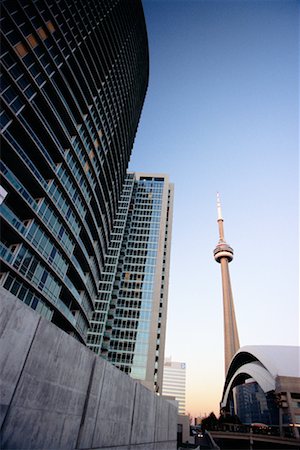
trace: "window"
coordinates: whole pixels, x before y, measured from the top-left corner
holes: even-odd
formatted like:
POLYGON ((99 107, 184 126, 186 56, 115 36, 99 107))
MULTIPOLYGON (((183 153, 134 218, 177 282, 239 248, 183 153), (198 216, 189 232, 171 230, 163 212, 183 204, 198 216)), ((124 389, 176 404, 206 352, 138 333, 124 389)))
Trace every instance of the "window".
POLYGON ((10 118, 9 117, 6 113, 7 112, 2 111, 0 119, 0 125, 1 129, 5 129, 3 128, 7 126, 6 125, 10 122, 10 118))
POLYGON ((34 48, 38 45, 38 43, 36 39, 33 34, 31 34, 27 36, 27 40, 31 47, 34 48))
POLYGON ((47 39, 48 35, 47 34, 43 28, 44 27, 39 27, 37 30, 37 32, 41 39, 43 40, 47 39))
POLYGON ((55 30, 55 28, 52 22, 52 20, 51 22, 50 20, 46 22, 46 25, 48 29, 50 32, 51 33, 53 33, 55 30))
POLYGON ((26 48, 23 43, 19 42, 19 43, 15 45, 15 49, 19 56, 22 58, 28 54, 28 52, 26 48))

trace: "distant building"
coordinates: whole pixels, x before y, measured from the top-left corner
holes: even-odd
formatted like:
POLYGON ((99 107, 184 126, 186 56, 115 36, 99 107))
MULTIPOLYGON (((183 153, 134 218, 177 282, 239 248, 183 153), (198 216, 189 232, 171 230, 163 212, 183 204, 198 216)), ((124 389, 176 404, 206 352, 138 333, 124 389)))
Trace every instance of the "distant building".
POLYGON ((164 369, 163 382, 162 394, 168 396, 174 396, 178 403, 178 413, 185 416, 186 410, 186 364, 183 362, 179 362, 171 361, 171 359, 165 359, 164 369))
POLYGON ((86 337, 112 228, 148 84, 149 62, 147 32, 141 0, 121 1, 103 1, 1 0, 1 170, 2 174, 0 195, 1 209, 1 239, 0 250, 1 262, 0 285, 55 324, 82 342, 86 342, 86 337))
POLYGON ((135 173, 129 173, 126 178, 119 204, 113 231, 102 276, 100 280, 99 293, 88 336, 88 347, 134 378, 139 380, 149 388, 161 392, 162 385, 167 307, 173 200, 173 186, 166 175, 135 173))

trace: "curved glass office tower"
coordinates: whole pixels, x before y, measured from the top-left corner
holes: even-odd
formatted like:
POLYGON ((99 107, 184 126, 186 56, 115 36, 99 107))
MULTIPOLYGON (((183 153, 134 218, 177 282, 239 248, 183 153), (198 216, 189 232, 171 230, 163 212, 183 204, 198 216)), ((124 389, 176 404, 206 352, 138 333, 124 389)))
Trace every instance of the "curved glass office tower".
POLYGON ((2 38, 1 72, 2 100, 1 126, 2 130, 2 170, 1 206, 2 228, 1 256, 2 262, 0 284, 66 331, 85 343, 89 323, 113 223, 148 83, 149 64, 147 34, 141 0, 121 1, 90 0, 86 1, 64 0, 3 0, 2 5, 1 30, 2 38))

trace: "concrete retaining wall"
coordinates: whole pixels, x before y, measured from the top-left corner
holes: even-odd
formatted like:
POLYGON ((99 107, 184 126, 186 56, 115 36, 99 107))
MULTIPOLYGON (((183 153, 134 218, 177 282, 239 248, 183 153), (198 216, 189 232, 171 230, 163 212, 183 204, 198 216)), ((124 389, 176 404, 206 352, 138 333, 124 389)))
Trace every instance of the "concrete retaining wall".
POLYGON ((32 310, 5 290, 0 287, 0 360, 1 382, 0 388, 1 404, 0 424, 1 428, 1 449, 45 449, 49 450, 70 449, 159 450, 175 450, 177 435, 177 410, 175 406, 150 391, 96 355, 83 345, 32 310))

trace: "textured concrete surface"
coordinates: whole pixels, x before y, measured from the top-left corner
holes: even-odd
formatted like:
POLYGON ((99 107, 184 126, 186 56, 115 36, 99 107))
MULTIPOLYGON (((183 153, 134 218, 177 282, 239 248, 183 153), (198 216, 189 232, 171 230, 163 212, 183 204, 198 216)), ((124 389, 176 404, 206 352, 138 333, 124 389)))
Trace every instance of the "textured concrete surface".
POLYGON ((176 443, 172 442, 162 441, 164 442, 160 442, 148 444, 142 443, 144 444, 138 444, 126 446, 101 447, 97 448, 89 449, 87 450, 175 450, 177 447, 176 443))
POLYGON ((134 444, 147 443, 151 443, 155 442, 155 417, 157 396, 153 395, 153 393, 144 386, 138 382, 136 392, 134 409, 132 430, 131 443, 134 444))
POLYGON ((120 378, 120 371, 110 364, 106 364, 101 396, 98 408, 97 422, 95 423, 95 427, 92 444, 92 447, 99 445, 104 447, 110 445, 113 441, 115 445, 130 444, 130 436, 134 399, 134 395, 137 383, 127 376, 120 378))
POLYGON ((169 406, 168 411, 169 409, 168 418, 168 441, 177 441, 177 426, 179 415, 178 417, 178 412, 177 407, 176 407, 172 404, 168 402, 169 406), (176 425, 176 427, 174 427, 174 422, 176 425))
POLYGON ((82 421, 78 435, 77 443, 77 447, 82 448, 88 448, 92 447, 92 444, 94 432, 97 421, 97 416, 100 400, 104 375, 106 366, 106 362, 100 358, 95 358, 94 362, 94 366, 89 388, 89 394, 86 400, 86 409, 82 421))
POLYGON ((155 438, 155 442, 166 441, 168 440, 168 425, 169 407, 169 403, 161 397, 157 397, 156 406, 156 417, 155 438))
POLYGON ((0 356, 1 378, 1 436, 0 449, 42 449, 49 450, 70 449, 159 450, 175 450, 177 434, 177 410, 175 406, 158 396, 93 353, 87 348, 29 308, 4 289, 0 287, 0 356))
POLYGON ((0 322, 0 357, 1 377, 0 381, 1 405, 0 426, 2 427, 3 422, 6 415, 13 396, 16 385, 20 376, 36 330, 40 318, 37 314, 32 314, 30 310, 24 307, 21 302, 14 301, 12 302, 4 289, 1 293, 0 322))

